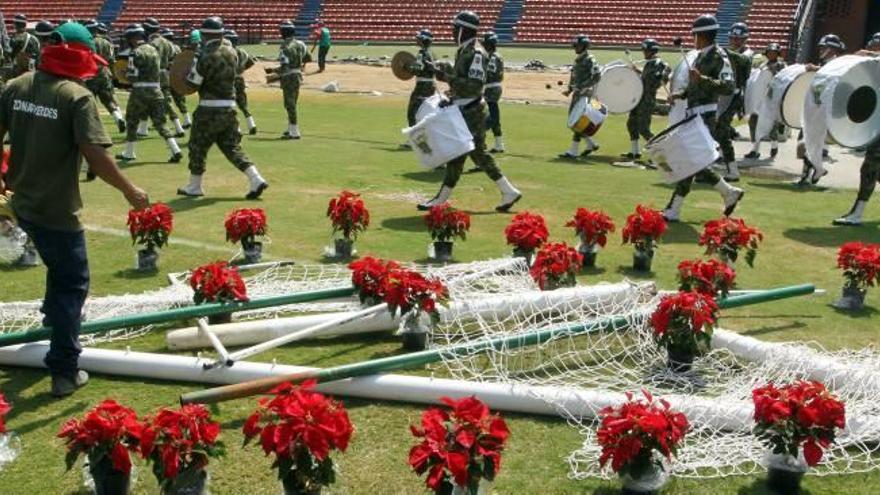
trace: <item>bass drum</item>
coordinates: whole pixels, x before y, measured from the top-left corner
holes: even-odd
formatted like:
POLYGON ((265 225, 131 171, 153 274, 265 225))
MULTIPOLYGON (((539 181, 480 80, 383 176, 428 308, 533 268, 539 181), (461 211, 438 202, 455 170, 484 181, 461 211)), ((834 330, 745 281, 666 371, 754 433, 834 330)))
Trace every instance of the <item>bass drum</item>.
POLYGON ((599 81, 595 87, 594 95, 601 103, 605 105, 609 113, 614 114, 628 113, 636 107, 641 99, 644 89, 640 74, 622 61, 614 61, 604 67, 599 81))
POLYGON ((785 89, 782 96, 780 111, 780 117, 783 123, 794 129, 801 129, 803 116, 804 102, 811 92, 810 88, 817 72, 807 71, 804 67, 804 71, 795 77, 785 89))
MULTIPOLYGON (((880 59, 854 56, 852 57, 843 57, 839 68, 835 71, 836 81, 835 86, 826 88, 829 93, 827 102, 828 132, 837 143, 845 147, 858 148, 872 145, 880 136, 880 95, 880 59)), ((823 82, 819 79, 825 75, 820 70, 814 82, 818 86, 823 82)))
POLYGON ((757 114, 760 110, 774 76, 770 69, 753 69, 746 88, 745 97, 745 111, 746 115, 757 114))

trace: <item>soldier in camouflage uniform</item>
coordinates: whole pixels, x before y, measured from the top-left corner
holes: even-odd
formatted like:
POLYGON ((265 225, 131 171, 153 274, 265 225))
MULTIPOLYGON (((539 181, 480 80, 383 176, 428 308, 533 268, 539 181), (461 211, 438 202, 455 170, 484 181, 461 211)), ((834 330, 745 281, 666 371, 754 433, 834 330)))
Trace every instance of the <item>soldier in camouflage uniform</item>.
MULTIPOLYGON (((786 62, 780 57, 781 53, 779 43, 771 42, 763 52, 767 60, 761 65, 760 70, 768 70, 774 76, 787 66, 786 62)), ((749 119, 749 124, 751 139, 753 143, 753 149, 743 157, 746 159, 751 160, 756 160, 760 158, 760 150, 761 140, 756 139, 755 134, 759 117, 758 113, 753 113, 749 119)), ((776 157, 778 153, 778 139, 780 132, 784 131, 784 125, 776 121, 770 131, 769 136, 771 144, 770 158, 772 159, 776 157)))
POLYGON ((113 44, 105 37, 98 34, 99 30, 99 23, 93 19, 86 22, 86 27, 93 36, 96 47, 97 54, 105 60, 108 64, 107 66, 102 66, 95 77, 86 81, 86 86, 99 100, 113 117, 117 124, 118 129, 120 133, 126 133, 126 123, 115 98, 110 69, 115 62, 115 56, 113 44))
POLYGON ((160 81, 160 56, 154 46, 145 42, 145 31, 141 25, 134 24, 127 27, 124 32, 125 40, 130 49, 127 77, 132 84, 126 111, 126 149, 124 153, 117 155, 117 159, 123 161, 131 161, 135 159, 135 144, 138 138, 137 131, 139 122, 148 118, 152 120, 154 126, 165 140, 171 153, 168 163, 178 163, 182 158, 182 153, 173 135, 166 127, 166 111, 160 81))
MULTIPOLYGON (((170 90, 173 103, 183 116, 181 121, 183 129, 189 129, 191 126, 191 118, 187 108, 186 97, 187 96, 179 94, 173 87, 170 90)), ((163 28, 161 32, 162 37, 166 39, 170 44, 172 48, 172 64, 176 57, 180 54, 182 50, 180 46, 174 42, 175 36, 173 31, 168 28, 163 28)))
POLYGON ((267 73, 274 73, 279 75, 283 93, 284 105, 288 115, 288 128, 282 135, 281 139, 288 140, 297 140, 302 138, 298 128, 297 107, 300 88, 302 82, 304 65, 312 60, 305 43, 295 38, 295 25, 289 21, 284 21, 280 27, 280 34, 283 39, 279 55, 280 67, 267 69, 267 73))
POLYGON ((448 95, 450 99, 445 101, 442 106, 456 105, 460 108, 462 115, 473 138, 474 150, 447 163, 443 183, 437 195, 429 201, 420 204, 416 207, 423 211, 448 201, 462 174, 465 160, 469 155, 474 163, 495 182, 501 193, 501 202, 495 209, 499 212, 506 212, 521 198, 521 194, 501 172, 492 156, 486 151, 485 136, 486 111, 483 101, 483 85, 485 84, 488 61, 488 55, 477 39, 480 17, 472 11, 462 11, 453 18, 453 36, 458 46, 453 67, 438 66, 435 74, 438 80, 446 82, 451 86, 448 95))
POLYGON ((731 47, 724 49, 733 69, 735 88, 732 96, 726 109, 721 112, 716 124, 718 128, 714 135, 719 143, 722 155, 721 162, 726 169, 725 180, 732 182, 739 181, 739 172, 734 153, 733 143, 736 133, 732 123, 735 117, 743 118, 745 109, 745 91, 751 73, 753 53, 746 45, 749 34, 748 28, 744 23, 738 22, 731 27, 730 34, 731 47))
POLYGON ((257 135, 257 128, 255 120, 248 107, 248 101, 246 89, 246 84, 243 73, 255 65, 255 59, 239 46, 239 38, 237 32, 231 29, 226 31, 225 38, 229 40, 236 51, 239 63, 237 75, 235 79, 235 99, 238 107, 246 119, 249 135, 257 135))
MULTIPOLYGON (((436 94, 437 89, 434 77, 434 54, 430 48, 433 41, 433 34, 430 30, 422 29, 416 35, 416 40, 419 47, 415 62, 411 64, 408 68, 415 76, 416 81, 415 86, 410 96, 407 108, 407 121, 409 128, 417 124, 416 117, 418 110, 426 99, 436 94)), ((409 143, 403 143, 402 147, 409 148, 409 143)))
MULTIPOLYGON (((52 22, 43 20, 37 22, 34 28, 34 36, 38 39, 41 48, 53 43, 52 34, 57 27, 52 22)), ((40 56, 39 53, 34 62, 34 68, 38 67, 40 62, 40 56)))
POLYGON ((486 83, 484 92, 489 114, 486 127, 492 130, 495 141, 490 153, 503 153, 505 150, 502 133, 499 103, 503 93, 502 84, 504 77, 504 60, 497 51, 498 36, 492 31, 484 35, 483 42, 489 56, 489 60, 487 64, 486 83))
POLYGON ((149 43, 155 47, 159 55, 160 69, 160 80, 161 90, 163 97, 163 103, 167 116, 171 121, 176 133, 176 137, 183 137, 185 133, 178 115, 175 110, 170 85, 170 74, 169 70, 174 54, 173 44, 161 35, 161 25, 155 18, 146 18, 143 24, 149 43))
POLYGON ((38 38, 26 31, 27 21, 27 17, 22 14, 17 14, 14 18, 13 22, 15 29, 15 34, 11 35, 10 44, 11 51, 9 55, 12 62, 12 77, 17 77, 25 72, 34 70, 40 54, 41 47, 38 38), (22 66, 19 62, 18 55, 23 52, 27 54, 27 61, 26 66, 22 66))
POLYGON ((641 158, 639 139, 640 135, 647 143, 654 135, 651 130, 652 115, 656 105, 656 94, 660 87, 668 82, 672 69, 666 62, 657 57, 660 45, 656 40, 649 38, 643 41, 641 45, 645 59, 645 63, 642 69, 635 68, 641 75, 643 90, 641 98, 638 104, 629 114, 627 122, 627 128, 631 142, 631 151, 621 156, 626 159, 636 160, 641 158))
POLYGON ((202 178, 205 171, 207 153, 215 143, 227 159, 248 177, 249 189, 245 199, 257 199, 269 185, 260 175, 256 167, 242 150, 236 110, 234 81, 238 71, 239 61, 234 47, 225 39, 222 21, 219 17, 208 17, 202 24, 200 31, 204 41, 187 78, 190 83, 199 88, 199 105, 193 116, 193 123, 189 145, 190 165, 190 181, 185 187, 178 189, 178 194, 191 197, 203 196, 202 178))
MULTIPOLYGON (((695 39, 695 47, 700 51, 690 71, 688 85, 684 90, 671 95, 671 100, 682 99, 687 101, 687 117, 699 116, 717 142, 716 116, 719 96, 732 94, 734 90, 733 74, 725 52, 714 42, 719 26, 715 17, 710 15, 699 16, 694 22, 692 29, 695 39)), ((743 190, 732 186, 711 169, 708 163, 706 168, 696 174, 677 183, 675 191, 663 214, 666 221, 677 222, 680 218, 680 211, 685 198, 689 193, 695 177, 700 176, 721 194, 723 201, 723 212, 726 217, 733 212, 744 194, 743 190)))
MULTIPOLYGON (((581 97, 592 97, 594 87, 599 81, 601 74, 601 69, 593 56, 589 54, 590 40, 586 34, 579 34, 575 38, 572 45, 577 55, 571 70, 569 85, 563 94, 572 98, 569 108, 569 114, 581 97)), ((583 136, 579 133, 574 132, 570 149, 558 156, 563 159, 577 159, 581 138, 587 138, 587 149, 579 156, 584 158, 599 148, 589 136, 583 136)))

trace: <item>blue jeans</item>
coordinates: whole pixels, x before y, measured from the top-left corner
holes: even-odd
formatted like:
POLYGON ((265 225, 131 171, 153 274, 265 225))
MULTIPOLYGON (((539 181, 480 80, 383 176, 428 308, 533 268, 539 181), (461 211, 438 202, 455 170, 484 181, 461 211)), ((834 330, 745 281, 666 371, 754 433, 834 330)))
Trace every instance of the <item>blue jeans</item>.
POLYGON ((44 315, 44 325, 52 328, 49 351, 43 360, 52 375, 75 376, 78 368, 78 357, 82 350, 78 340, 81 326, 82 309, 88 293, 90 278, 84 233, 53 230, 19 219, 19 225, 28 235, 34 244, 47 269, 45 294, 41 310, 44 315))

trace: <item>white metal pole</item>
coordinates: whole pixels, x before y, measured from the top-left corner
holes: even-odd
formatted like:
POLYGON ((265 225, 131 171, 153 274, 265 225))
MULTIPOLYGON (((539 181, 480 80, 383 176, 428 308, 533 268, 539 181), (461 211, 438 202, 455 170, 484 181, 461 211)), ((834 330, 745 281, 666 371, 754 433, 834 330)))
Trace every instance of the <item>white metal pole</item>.
POLYGON ((220 357, 219 361, 227 365, 232 365, 233 361, 230 357, 228 352, 225 347, 209 327, 208 325, 207 318, 199 318, 197 322, 200 334, 208 338, 214 348, 220 357))

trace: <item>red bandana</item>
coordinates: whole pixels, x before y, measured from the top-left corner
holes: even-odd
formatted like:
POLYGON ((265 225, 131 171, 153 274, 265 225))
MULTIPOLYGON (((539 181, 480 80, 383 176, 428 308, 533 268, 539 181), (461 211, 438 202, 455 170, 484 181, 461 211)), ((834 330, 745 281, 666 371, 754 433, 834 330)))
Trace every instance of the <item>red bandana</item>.
POLYGON ((75 43, 48 45, 42 48, 39 69, 45 72, 61 77, 79 80, 85 80, 93 77, 99 72, 99 65, 108 65, 106 61, 96 54, 87 46, 75 43))

